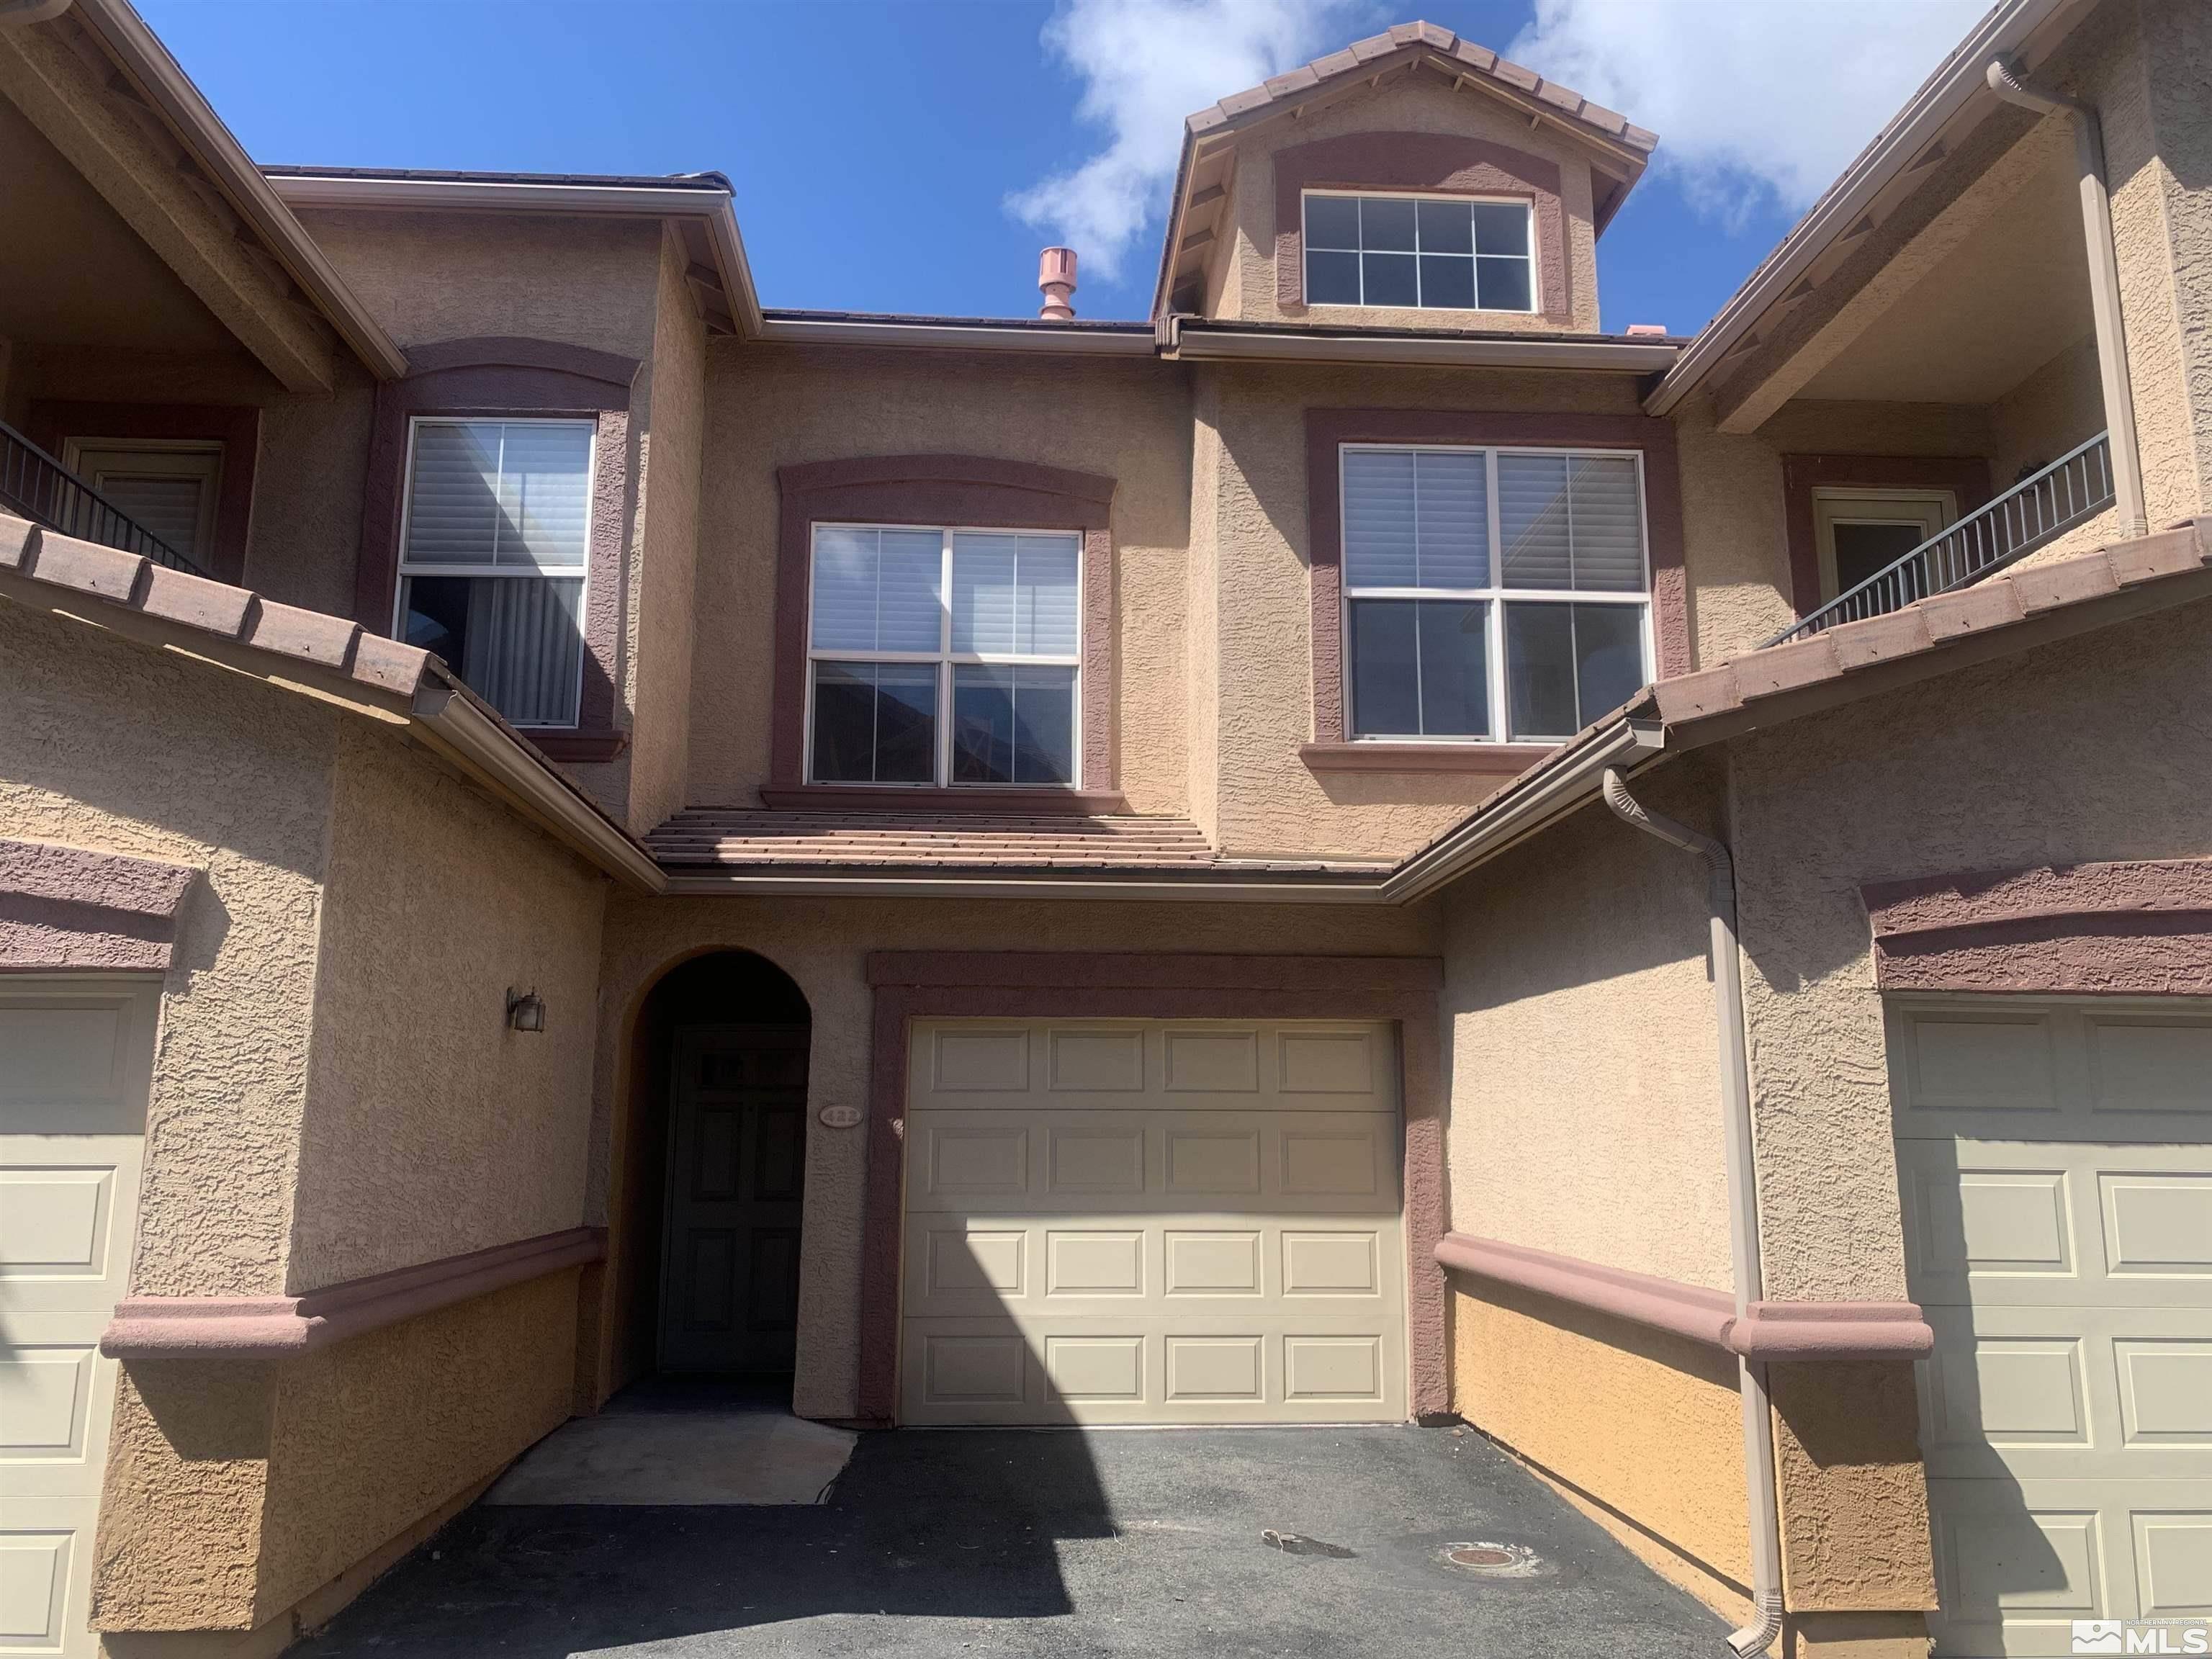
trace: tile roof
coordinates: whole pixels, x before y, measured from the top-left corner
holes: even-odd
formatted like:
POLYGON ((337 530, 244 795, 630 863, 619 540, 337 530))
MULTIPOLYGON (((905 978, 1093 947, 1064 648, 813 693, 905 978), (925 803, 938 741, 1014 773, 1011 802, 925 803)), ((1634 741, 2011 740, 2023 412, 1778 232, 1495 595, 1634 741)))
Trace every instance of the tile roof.
MULTIPOLYGON (((2009 569, 1967 587, 1928 598, 1887 614, 1835 626, 1808 638, 1753 651, 1704 671, 1659 681, 1644 696, 1670 732, 1729 715, 1757 714, 1771 706, 1778 719, 1787 716, 1787 694, 1825 687, 1887 665, 1927 657, 1931 672, 1942 672, 1944 651, 2046 616, 2124 598, 2166 579, 2212 570, 2212 516, 2078 555, 2009 569)), ((2086 609, 2078 620, 2091 627, 2102 619, 2086 609)), ((2169 592, 2156 602, 2180 602, 2187 594, 2169 592)))
POLYGON ((775 866, 942 870, 990 869, 1177 873, 1215 876, 1242 873, 1378 874, 1387 864, 1346 860, 1255 860, 1218 857, 1195 823, 1180 817, 896 811, 781 811, 735 807, 700 807, 677 814, 645 838, 655 858, 668 870, 775 866))
POLYGON ((1482 77, 1519 101, 1541 105, 1547 112, 1570 118, 1604 140, 1649 155, 1657 145, 1657 135, 1629 122, 1626 117, 1438 25, 1419 21, 1393 25, 1384 33, 1363 40, 1224 99, 1187 118, 1186 127, 1193 137, 1236 124, 1276 106, 1295 103, 1334 82, 1376 73, 1387 59, 1431 51, 1472 75, 1482 77))

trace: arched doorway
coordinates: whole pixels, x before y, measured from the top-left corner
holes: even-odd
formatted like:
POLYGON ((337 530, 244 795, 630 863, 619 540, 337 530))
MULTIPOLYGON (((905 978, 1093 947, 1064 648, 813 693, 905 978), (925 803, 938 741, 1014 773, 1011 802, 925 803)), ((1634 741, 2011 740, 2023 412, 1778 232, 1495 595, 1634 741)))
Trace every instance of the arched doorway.
POLYGON ((727 950, 695 958, 670 971, 647 996, 636 1026, 627 1198, 623 1379, 650 1373, 787 1381, 794 1364, 807 1115, 806 1090, 811 1011, 795 983, 775 964, 750 952, 727 950))

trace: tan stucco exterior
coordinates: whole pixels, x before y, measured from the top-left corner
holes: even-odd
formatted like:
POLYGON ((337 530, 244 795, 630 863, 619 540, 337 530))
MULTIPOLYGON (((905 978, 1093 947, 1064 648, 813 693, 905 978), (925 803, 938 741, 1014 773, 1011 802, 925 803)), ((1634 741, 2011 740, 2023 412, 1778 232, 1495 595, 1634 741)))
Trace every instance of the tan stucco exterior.
POLYGON ((1461 89, 1432 71, 1411 70, 1395 73, 1380 87, 1300 106, 1296 120, 1278 120, 1238 136, 1231 204, 1224 222, 1235 239, 1213 315, 1247 321, 1351 322, 1376 326, 1558 331, 1563 324, 1539 314, 1493 312, 1466 313, 1385 307, 1283 307, 1278 295, 1275 153, 1287 147, 1364 132, 1424 132, 1476 137, 1534 156, 1558 167, 1565 235, 1571 331, 1595 332, 1600 327, 1590 161, 1588 151, 1550 125, 1535 125, 1473 82, 1461 89))

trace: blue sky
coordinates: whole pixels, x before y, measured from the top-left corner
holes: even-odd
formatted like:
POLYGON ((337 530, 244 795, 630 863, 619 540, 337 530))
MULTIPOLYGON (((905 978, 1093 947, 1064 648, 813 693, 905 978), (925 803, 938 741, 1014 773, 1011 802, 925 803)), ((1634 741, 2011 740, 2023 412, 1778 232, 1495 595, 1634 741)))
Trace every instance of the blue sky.
POLYGON ((1036 250, 1066 235, 1086 255, 1077 310, 1087 317, 1146 315, 1181 113, 1392 21, 1418 14, 1511 54, 1662 132, 1664 161, 1638 187, 1600 245, 1605 326, 1656 321, 1683 332, 1701 325, 1965 27, 1978 0, 1437 0, 1400 10, 1362 0, 137 0, 145 15, 257 160, 325 164, 653 173, 714 168, 729 174, 763 300, 768 306, 992 315, 1034 311, 1036 250), (1009 204, 1026 191, 1033 223, 1009 204))

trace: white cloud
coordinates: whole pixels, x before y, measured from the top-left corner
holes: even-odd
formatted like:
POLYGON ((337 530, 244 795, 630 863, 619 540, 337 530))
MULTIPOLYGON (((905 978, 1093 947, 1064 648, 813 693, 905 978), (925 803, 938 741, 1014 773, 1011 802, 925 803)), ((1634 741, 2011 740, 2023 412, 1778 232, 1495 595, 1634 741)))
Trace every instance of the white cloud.
POLYGON ((1157 224, 1176 170, 1186 115, 1347 42, 1352 22, 1371 9, 1370 0, 1073 0, 1044 27, 1043 44, 1085 82, 1078 116, 1106 130, 1107 145, 1079 165, 1006 198, 1008 211, 1079 251, 1087 274, 1114 281, 1149 222, 1157 224))
POLYGON ((1988 0, 1535 0, 1535 20, 1506 50, 1508 56, 1656 131, 1662 142, 1653 171, 1674 177, 1696 211, 1733 222, 1766 198, 1794 211, 1808 207, 1963 36, 1988 0))

